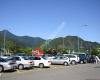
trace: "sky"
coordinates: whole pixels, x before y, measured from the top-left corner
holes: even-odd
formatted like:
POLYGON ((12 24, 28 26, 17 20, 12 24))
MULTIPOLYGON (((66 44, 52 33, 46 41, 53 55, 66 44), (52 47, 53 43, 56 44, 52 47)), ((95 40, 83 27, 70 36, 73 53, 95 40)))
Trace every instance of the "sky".
POLYGON ((44 39, 50 39, 58 37, 64 37, 69 35, 74 36, 78 36, 85 40, 95 42, 95 41, 100 43, 100 38, 99 34, 100 30, 100 0, 0 0, 0 31, 5 29, 8 30, 14 34, 20 36, 25 36, 40 37, 44 39))

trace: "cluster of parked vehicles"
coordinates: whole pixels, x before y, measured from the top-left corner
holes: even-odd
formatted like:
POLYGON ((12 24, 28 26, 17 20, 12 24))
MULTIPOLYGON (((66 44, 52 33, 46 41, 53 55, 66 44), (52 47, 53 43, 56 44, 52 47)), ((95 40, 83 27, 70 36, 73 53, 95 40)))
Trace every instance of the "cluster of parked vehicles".
POLYGON ((2 72, 6 70, 12 70, 17 69, 21 70, 25 68, 29 68, 38 67, 42 68, 45 67, 50 67, 52 63, 53 64, 61 64, 65 66, 67 66, 71 64, 72 65, 76 65, 78 63, 87 63, 89 61, 89 57, 86 57, 88 56, 84 53, 80 53, 82 54, 76 53, 78 54, 74 53, 76 54, 62 54, 54 56, 53 56, 46 54, 42 56, 21 56, 15 55, 6 57, 4 56, 0 56, 0 72, 2 72))

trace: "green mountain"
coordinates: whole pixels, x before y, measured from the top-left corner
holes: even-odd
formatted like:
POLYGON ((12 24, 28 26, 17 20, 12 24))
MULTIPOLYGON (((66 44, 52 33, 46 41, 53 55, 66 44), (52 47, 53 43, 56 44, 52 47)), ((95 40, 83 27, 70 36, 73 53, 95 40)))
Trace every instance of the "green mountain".
POLYGON ((40 46, 45 40, 41 38, 37 37, 21 36, 17 36, 6 30, 2 30, 4 31, 0 31, 0 47, 2 48, 4 45, 4 33, 5 35, 5 39, 6 47, 12 44, 13 46, 24 47, 33 47, 40 46))
POLYGON ((100 47, 100 44, 97 42, 86 41, 79 37, 75 36, 65 36, 67 37, 62 37, 56 38, 48 42, 48 46, 46 47, 56 48, 57 49, 61 49, 61 48, 73 50, 77 51, 78 50, 78 46, 79 46, 79 50, 80 50, 84 51, 85 49, 85 51, 88 50, 95 48, 96 48, 100 47))
POLYGON ((100 47, 100 44, 97 42, 86 41, 76 36, 72 36, 60 37, 50 40, 45 40, 41 38, 37 37, 22 36, 17 36, 6 30, 2 30, 4 31, 0 31, 0 48, 2 49, 4 46, 4 33, 5 35, 5 41, 6 47, 5 45, 6 49, 8 49, 13 50, 17 48, 26 48, 28 47, 33 48, 37 47, 48 48, 61 49, 65 49, 76 50, 76 51, 78 50, 78 46, 79 46, 79 50, 84 50, 82 51, 86 50, 84 51, 89 50, 95 48, 100 47))

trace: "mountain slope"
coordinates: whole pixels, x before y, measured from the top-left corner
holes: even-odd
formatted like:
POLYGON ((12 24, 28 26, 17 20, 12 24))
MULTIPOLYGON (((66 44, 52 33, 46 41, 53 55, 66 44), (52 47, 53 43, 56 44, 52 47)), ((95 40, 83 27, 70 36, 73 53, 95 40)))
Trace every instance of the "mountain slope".
POLYGON ((100 47, 100 44, 96 42, 84 41, 83 39, 79 38, 76 36, 65 36, 67 37, 62 37, 56 38, 52 40, 48 43, 48 47, 59 49, 61 48, 65 48, 66 50, 66 48, 72 50, 76 50, 77 52, 78 48, 78 38, 79 40, 79 49, 84 51, 85 50, 90 50, 90 47, 92 49, 98 47, 100 47))
POLYGON ((45 40, 41 38, 37 37, 22 36, 17 36, 6 30, 2 30, 4 31, 0 31, 0 48, 3 48, 4 46, 3 42, 4 44, 4 32, 6 36, 5 35, 6 44, 6 48, 10 49, 16 47, 24 47, 22 48, 31 47, 31 48, 40 47, 42 44, 43 46, 43 48, 51 48, 60 49, 64 48, 62 49, 66 48, 72 50, 77 50, 78 48, 78 38, 79 40, 79 49, 84 50, 89 50, 91 47, 91 49, 96 47, 100 47, 100 44, 96 42, 84 41, 83 39, 76 37, 78 36, 73 36, 59 37, 52 40, 45 40))
POLYGON ((45 41, 44 39, 37 37, 21 36, 17 36, 13 34, 6 30, 4 30, 0 32, 0 41, 1 43, 0 44, 3 45, 3 43, 4 33, 6 36, 5 35, 6 42, 6 44, 8 40, 9 42, 9 40, 13 42, 15 45, 23 47, 32 47, 40 45, 45 41))

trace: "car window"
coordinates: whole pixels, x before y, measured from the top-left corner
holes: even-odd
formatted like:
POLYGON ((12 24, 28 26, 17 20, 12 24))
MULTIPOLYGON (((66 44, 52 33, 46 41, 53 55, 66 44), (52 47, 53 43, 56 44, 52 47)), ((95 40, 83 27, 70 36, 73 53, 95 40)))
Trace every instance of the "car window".
POLYGON ((22 60, 19 58, 21 57, 14 57, 11 59, 18 61, 22 60))
POLYGON ((1 58, 0 57, 0 62, 7 62, 5 59, 1 58))
POLYGON ((63 56, 60 56, 60 59, 63 59, 63 56))
POLYGON ((44 57, 42 56, 43 59, 47 60, 47 57, 44 57))
POLYGON ((57 56, 53 59, 58 59, 58 56, 57 56))
POLYGON ((41 60, 41 58, 39 57, 35 57, 34 60, 41 60))
POLYGON ((25 56, 21 57, 25 60, 29 60, 29 57, 25 56))
POLYGON ((12 58, 6 58, 6 61, 13 60, 12 58))
POLYGON ((34 57, 29 57, 30 60, 34 60, 36 58, 34 57))
POLYGON ((79 57, 83 58, 87 57, 83 54, 80 54, 79 57))
POLYGON ((65 56, 62 58, 67 59, 69 58, 65 56))
POLYGON ((74 55, 70 55, 70 58, 75 58, 75 56, 74 55))

